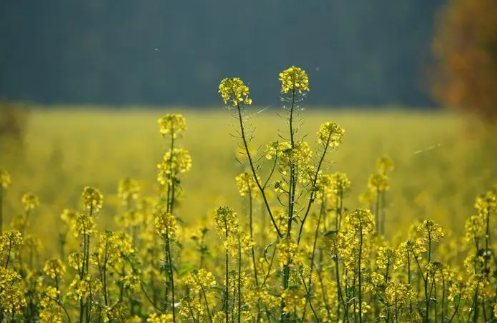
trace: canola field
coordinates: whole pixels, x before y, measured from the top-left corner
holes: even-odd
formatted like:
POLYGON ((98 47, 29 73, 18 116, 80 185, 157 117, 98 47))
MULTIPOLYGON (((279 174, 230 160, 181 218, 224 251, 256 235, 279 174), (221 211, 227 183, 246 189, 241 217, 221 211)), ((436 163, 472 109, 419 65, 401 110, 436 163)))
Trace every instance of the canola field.
POLYGON ((339 322, 497 322, 497 260, 495 254, 497 227, 497 156, 490 143, 467 131, 464 121, 451 114, 383 110, 376 112, 309 107, 298 101, 306 90, 305 73, 296 67, 280 74, 286 109, 278 107, 252 108, 248 88, 238 79, 226 79, 219 88, 228 107, 200 110, 177 107, 160 110, 134 109, 122 111, 94 107, 35 109, 29 115, 24 145, 9 145, 0 156, 0 204, 3 225, 0 243, 0 321, 5 322, 339 322))

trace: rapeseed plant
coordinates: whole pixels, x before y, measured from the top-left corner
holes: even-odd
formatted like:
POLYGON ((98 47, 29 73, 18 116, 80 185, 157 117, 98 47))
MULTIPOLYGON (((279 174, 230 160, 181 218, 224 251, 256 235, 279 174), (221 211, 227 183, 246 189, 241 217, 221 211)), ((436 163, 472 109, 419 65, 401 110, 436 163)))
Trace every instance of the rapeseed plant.
POLYGON ((306 134, 300 134, 301 106, 310 90, 308 74, 302 68, 292 66, 279 74, 281 99, 286 113, 286 130, 262 149, 255 149, 252 142, 255 132, 249 123, 250 89, 240 78, 222 79, 218 90, 224 103, 236 120, 241 170, 230 185, 238 191, 242 206, 240 210, 228 205, 215 208, 208 218, 183 217, 181 206, 184 198, 182 180, 192 168, 192 159, 187 149, 180 145, 186 129, 186 119, 180 114, 166 114, 157 121, 166 148, 157 166, 157 179, 154 195, 141 187, 137 179, 125 177, 117 184, 115 215, 116 231, 102 229, 99 217, 107 214, 109 207, 97 187, 84 187, 79 208, 62 210, 57 252, 50 254, 45 252, 32 224, 39 224, 37 216, 44 202, 31 192, 21 197, 22 214, 15 216, 9 215, 11 231, 4 224, 4 195, 13 184, 7 171, 0 169, 0 322, 71 322, 230 323, 251 322, 415 323, 495 322, 497 318, 497 271, 494 240, 497 211, 497 186, 476 197, 474 214, 469 214, 461 240, 426 216, 414 224, 401 242, 393 240, 385 229, 385 223, 400 215, 387 212, 394 202, 389 192, 394 163, 387 155, 379 158, 374 172, 369 178, 366 192, 359 198, 366 208, 351 208, 349 198, 355 190, 347 175, 334 169, 332 154, 345 141, 345 131, 335 122, 325 122, 319 128, 312 144, 306 134))

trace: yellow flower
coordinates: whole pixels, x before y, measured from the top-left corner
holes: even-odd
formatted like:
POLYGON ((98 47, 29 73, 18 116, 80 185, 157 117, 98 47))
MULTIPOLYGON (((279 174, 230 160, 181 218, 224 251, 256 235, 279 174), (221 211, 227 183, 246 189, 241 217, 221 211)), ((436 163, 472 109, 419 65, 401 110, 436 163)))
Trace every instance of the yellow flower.
POLYGON ((226 207, 221 207, 217 208, 214 212, 214 217, 217 231, 224 236, 224 235, 229 234, 237 234, 239 225, 237 215, 232 208, 226 207))
POLYGON ((154 313, 147 318, 147 323, 173 323, 173 318, 172 314, 162 314, 158 315, 154 313))
POLYGON ((207 291, 212 288, 216 286, 216 281, 214 275, 210 272, 204 269, 196 270, 182 278, 183 285, 184 283, 194 294, 198 294, 202 291, 207 291))
POLYGON ((73 228, 75 237, 92 234, 96 232, 96 225, 94 221, 94 218, 86 214, 82 213, 77 216, 77 217, 73 224, 73 228))
POLYGON ((130 199, 137 199, 140 191, 140 187, 136 181, 128 177, 119 182, 118 189, 118 195, 125 204, 130 199))
POLYGON ((414 229, 419 236, 421 240, 426 243, 429 242, 439 242, 441 238, 443 238, 445 234, 441 226, 431 220, 425 220, 415 226, 414 229))
POLYGON ((44 271, 46 275, 51 277, 52 278, 61 277, 65 272, 65 266, 60 259, 51 259, 46 262, 46 263, 44 267, 44 271))
POLYGON ((389 189, 389 185, 387 176, 382 174, 374 174, 369 177, 368 187, 371 192, 380 192, 385 191, 389 189))
POLYGON ((369 233, 373 231, 375 224, 373 215, 370 210, 364 209, 356 209, 347 215, 348 223, 355 231, 365 233, 369 233))
POLYGON ((345 132, 339 125, 333 122, 326 122, 320 126, 320 128, 317 134, 318 138, 318 143, 321 144, 327 145, 334 148, 339 146, 342 142, 342 138, 345 132))
POLYGON ((82 253, 80 252, 74 252, 70 254, 69 253, 68 260, 69 266, 79 271, 82 267, 83 269, 83 261, 84 257, 82 253))
POLYGON ((229 106, 236 107, 240 104, 244 104, 248 105, 252 104, 252 99, 251 101, 249 87, 245 85, 243 81, 239 78, 225 78, 220 82, 218 93, 220 93, 223 100, 225 104, 229 106))
POLYGON ((481 216, 477 215, 473 215, 466 220, 465 225, 465 235, 466 241, 473 243, 474 239, 481 238, 483 237, 484 233, 484 220, 481 216))
POLYGON ((166 114, 158 120, 160 128, 160 133, 163 135, 171 134, 173 138, 176 138, 182 131, 186 130, 186 121, 184 117, 180 114, 166 114))
POLYGON ((303 141, 295 143, 293 150, 291 143, 287 142, 280 142, 276 141, 267 145, 266 150, 266 159, 277 159, 279 170, 285 175, 290 166, 296 166, 300 169, 305 169, 305 167, 311 160, 312 156, 312 152, 307 142, 303 141))
POLYGON ((295 240, 290 238, 282 238, 278 245, 278 258, 280 266, 282 267, 286 265, 289 265, 294 258, 297 253, 298 249, 298 246, 295 240))
POLYGON ((99 190, 96 189, 91 187, 85 187, 82 196, 82 200, 83 206, 87 209, 92 211, 93 212, 97 212, 101 209, 103 202, 103 197, 99 190))
POLYGON ((26 211, 28 211, 33 210, 39 206, 39 202, 38 198, 34 195, 30 193, 27 193, 22 196, 22 203, 26 211))
POLYGON ((388 247, 379 247, 378 252, 378 257, 376 261, 378 268, 382 269, 386 269, 386 268, 391 266, 394 264, 396 255, 395 251, 392 248, 388 247))
POLYGON ((377 168, 380 174, 381 174, 385 175, 388 171, 392 171, 394 168, 394 164, 391 158, 387 156, 382 156, 384 157, 379 158, 377 162, 377 168))
POLYGON ((60 217, 64 222, 67 226, 73 226, 75 221, 77 217, 77 213, 73 211, 68 209, 64 209, 60 217))
POLYGON ((244 172, 236 177, 235 179, 240 195, 240 196, 244 196, 250 192, 251 196, 255 196, 258 191, 258 187, 254 178, 250 173, 244 172))
POLYGON ((158 233, 164 236, 167 234, 168 239, 169 238, 173 238, 176 236, 177 228, 177 222, 176 218, 173 214, 165 212, 163 213, 157 214, 155 218, 155 227, 158 233))
POLYGON ((11 183, 11 179, 9 173, 5 170, 0 168, 0 187, 5 189, 8 188, 11 183))
POLYGON ((410 286, 402 282, 394 281, 390 281, 387 285, 385 292, 387 302, 392 305, 398 306, 407 305, 410 300, 414 300, 414 295, 412 291, 410 286))
POLYGON ((102 289, 102 284, 100 281, 88 276, 83 277, 81 280, 78 275, 76 278, 71 282, 67 296, 69 296, 76 300, 84 299, 88 297, 90 293, 95 294, 102 289))
POLYGON ((187 172, 191 169, 192 165, 192 161, 191 157, 189 153, 186 149, 180 148, 175 148, 171 151, 173 152, 169 151, 163 156, 163 160, 158 166, 158 175, 157 179, 160 183, 164 185, 169 182, 173 180, 178 174, 187 172))
POLYGON ((298 67, 292 66, 279 74, 279 79, 281 82, 281 93, 287 93, 290 91, 298 91, 300 94, 304 91, 309 91, 309 82, 307 74, 304 70, 298 67))

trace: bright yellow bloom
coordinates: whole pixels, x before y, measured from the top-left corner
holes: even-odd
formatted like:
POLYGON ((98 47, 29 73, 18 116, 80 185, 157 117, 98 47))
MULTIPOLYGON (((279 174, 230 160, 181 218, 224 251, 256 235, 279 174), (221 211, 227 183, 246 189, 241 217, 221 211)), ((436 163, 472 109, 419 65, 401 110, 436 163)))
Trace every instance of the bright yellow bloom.
POLYGON ((286 174, 290 166, 296 166, 300 169, 305 169, 308 164, 311 160, 312 156, 312 152, 307 142, 303 141, 295 143, 293 150, 290 142, 280 142, 276 141, 271 143, 267 145, 266 150, 266 159, 277 159, 278 167, 282 174, 286 174))
POLYGON ((60 277, 64 274, 66 269, 65 266, 60 259, 51 259, 46 262, 46 263, 44 267, 44 271, 46 275, 51 277, 52 278, 60 277))
POLYGON ((102 289, 102 284, 100 281, 93 278, 89 276, 86 276, 81 280, 78 275, 71 283, 67 295, 71 297, 76 300, 84 299, 88 297, 90 293, 95 294, 102 289))
POLYGON ((415 226, 415 230, 418 235, 422 241, 426 243, 429 242, 439 242, 441 238, 443 238, 445 234, 441 226, 431 220, 425 220, 415 226))
POLYGON ((410 286, 402 282, 394 281, 390 281, 387 285, 385 292, 387 301, 390 305, 399 306, 406 305, 410 301, 414 300, 415 296, 412 291, 410 286))
POLYGON ((249 191, 252 197, 256 196, 258 191, 258 187, 254 178, 253 175, 246 172, 244 172, 236 177, 235 179, 239 192, 242 197, 249 193, 249 191))
POLYGON ((80 252, 71 252, 73 253, 69 254, 68 259, 69 266, 79 271, 83 266, 83 261, 84 257, 82 253, 80 252))
POLYGON ((333 122, 326 122, 320 126, 319 132, 318 130, 317 134, 318 138, 318 143, 322 145, 328 145, 329 147, 336 148, 341 144, 343 136, 345 132, 339 125, 333 122))
POLYGON ((11 249, 12 250, 16 250, 18 247, 24 243, 24 240, 21 234, 18 230, 9 230, 11 231, 4 232, 0 237, 0 254, 5 250, 11 249))
POLYGON ((300 94, 304 91, 309 91, 309 81, 307 73, 303 69, 298 67, 292 66, 279 74, 279 79, 281 82, 281 93, 287 93, 290 91, 298 91, 300 94))
POLYGON ((192 161, 191 157, 189 153, 186 149, 180 148, 175 148, 172 150, 172 154, 169 150, 163 157, 162 162, 158 166, 158 175, 157 179, 160 183, 164 185, 169 182, 176 178, 178 174, 187 172, 191 169, 192 165, 192 161))
POLYGON ((216 281, 214 275, 210 272, 204 269, 196 270, 182 278, 183 285, 184 283, 194 294, 198 294, 202 291, 206 292, 210 289, 216 286, 216 281))
POLYGON ((290 238, 285 238, 281 239, 278 245, 278 259, 280 267, 282 267, 290 264, 293 259, 294 259, 296 255, 298 250, 298 246, 295 240, 290 238))
POLYGON ((217 231, 224 236, 227 234, 237 234, 238 232, 239 224, 237 215, 232 208, 226 207, 221 207, 217 208, 214 212, 214 217, 217 231))
POLYGON ((473 243, 475 239, 482 238, 484 234, 484 219, 479 215, 473 215, 466 220, 465 225, 465 235, 466 241, 473 243))
POLYGON ((73 224, 73 232, 75 237, 92 234, 96 232, 96 225, 93 217, 83 213, 82 213, 77 216, 77 217, 73 224))
POLYGON ((176 138, 182 131, 186 130, 186 121, 184 117, 180 114, 166 114, 158 120, 160 128, 160 133, 163 135, 171 134, 173 138, 176 138))
POLYGON ((172 314, 162 314, 158 315, 154 313, 147 318, 147 323, 173 323, 173 318, 172 314))
POLYGON ((373 215, 370 210, 364 209, 356 209, 347 215, 348 223, 355 231, 365 233, 369 233, 373 231, 375 224, 373 215))
POLYGON ((252 99, 251 101, 249 87, 245 85, 243 81, 239 78, 225 78, 220 82, 218 93, 220 93, 223 100, 225 104, 229 106, 236 107, 240 104, 244 104, 248 105, 252 104, 252 99))
POLYGON ((164 236, 167 235, 168 238, 173 238, 176 236, 177 228, 178 230, 176 217, 174 215, 170 213, 165 212, 163 213, 157 214, 155 218, 155 227, 158 233, 164 236))

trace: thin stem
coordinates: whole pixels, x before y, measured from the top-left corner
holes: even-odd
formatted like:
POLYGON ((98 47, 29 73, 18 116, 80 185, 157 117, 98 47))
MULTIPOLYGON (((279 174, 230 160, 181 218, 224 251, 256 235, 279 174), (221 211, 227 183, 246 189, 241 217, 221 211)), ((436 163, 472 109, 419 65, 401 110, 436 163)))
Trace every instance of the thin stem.
POLYGON ((358 284, 359 292, 358 290, 359 304, 359 322, 362 323, 362 314, 363 316, 362 309, 362 277, 361 272, 362 274, 362 267, 361 269, 362 263, 362 258, 363 238, 363 231, 362 224, 360 221, 360 239, 358 261, 358 284))
MULTIPOLYGON (((322 217, 324 213, 325 205, 323 202, 321 205, 320 212, 318 217, 318 221, 316 226, 313 244, 313 246, 310 263, 310 273, 308 283, 309 293, 309 297, 306 298, 306 303, 304 306, 304 314, 307 307, 307 304, 310 303, 310 298, 312 290, 312 276, 314 268, 314 261, 319 234, 319 230, 321 222, 322 217)), ((305 313, 302 318, 303 322, 305 318, 305 313)))
POLYGON ((4 186, 0 185, 0 237, 3 233, 3 187, 4 186))
POLYGON ((298 239, 297 240, 297 244, 299 244, 300 243, 303 232, 304 225, 308 216, 313 203, 314 203, 316 195, 316 191, 315 189, 318 178, 319 173, 321 169, 323 163, 328 150, 329 144, 331 140, 332 135, 331 131, 324 146, 323 154, 321 156, 316 169, 312 183, 311 188, 311 192, 304 216, 303 216, 299 231, 298 239))
POLYGON ((241 247, 240 236, 238 236, 238 314, 238 323, 242 322, 241 321, 241 304, 242 306, 241 298, 242 294, 241 293, 241 281, 242 261, 242 252, 241 247))
POLYGON ((282 235, 277 225, 271 210, 271 207, 269 206, 269 202, 265 193, 265 188, 261 184, 257 176, 257 172, 256 172, 253 160, 248 147, 248 144, 245 132, 241 110, 241 107, 238 103, 237 108, 240 130, 242 138, 243 145, 245 149, 251 170, 255 181, 262 196, 267 210, 271 219, 273 225, 279 237, 283 236, 282 235))
POLYGON ((228 241, 229 235, 228 231, 228 227, 226 218, 224 222, 225 226, 225 239, 226 237, 225 244, 225 290, 224 301, 225 319, 225 323, 229 323, 229 256, 228 241))

